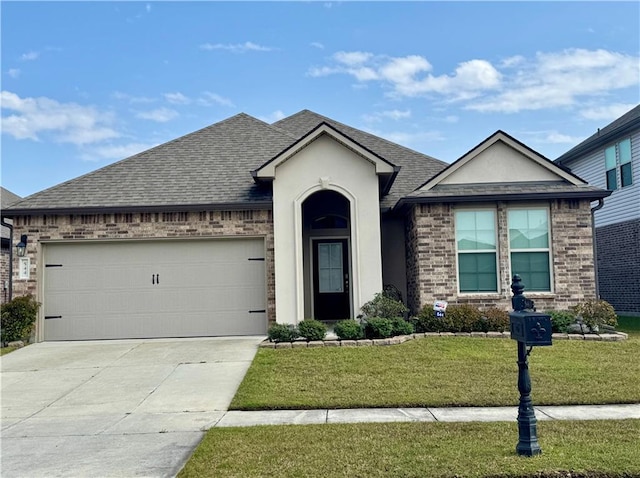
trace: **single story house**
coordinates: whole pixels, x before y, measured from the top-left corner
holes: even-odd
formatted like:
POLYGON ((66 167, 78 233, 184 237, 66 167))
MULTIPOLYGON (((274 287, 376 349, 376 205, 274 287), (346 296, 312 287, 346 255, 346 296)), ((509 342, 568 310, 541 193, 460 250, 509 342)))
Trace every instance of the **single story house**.
POLYGON ((270 323, 296 323, 305 318, 335 320, 358 316, 361 306, 390 283, 399 289, 412 313, 436 300, 510 308, 512 274, 519 273, 538 308, 562 308, 595 296, 591 202, 605 198, 610 192, 593 186, 499 130, 451 165, 304 109, 271 125, 243 113, 28 197, 2 212, 14 220, 15 238, 27 234, 26 275, 14 274, 14 294, 34 293, 42 304, 36 340, 65 340, 265 334, 270 323))

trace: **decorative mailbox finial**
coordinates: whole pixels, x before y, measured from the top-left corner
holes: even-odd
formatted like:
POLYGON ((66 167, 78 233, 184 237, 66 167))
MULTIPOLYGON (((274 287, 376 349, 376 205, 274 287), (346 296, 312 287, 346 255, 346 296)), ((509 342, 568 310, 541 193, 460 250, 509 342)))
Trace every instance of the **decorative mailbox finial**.
POLYGON ((526 298, 523 293, 525 288, 521 278, 517 273, 513 276, 511 288, 513 293, 512 302, 512 307, 514 311, 518 311, 529 310, 535 311, 534 302, 531 300, 526 298))

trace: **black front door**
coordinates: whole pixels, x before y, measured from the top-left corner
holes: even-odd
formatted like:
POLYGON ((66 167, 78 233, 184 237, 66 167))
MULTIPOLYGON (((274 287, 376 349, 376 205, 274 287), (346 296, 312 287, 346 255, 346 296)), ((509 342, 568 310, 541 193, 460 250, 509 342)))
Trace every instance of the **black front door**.
POLYGON ((313 243, 313 265, 314 275, 313 282, 314 304, 314 319, 319 320, 340 320, 350 318, 348 250, 348 244, 346 239, 315 239, 313 243))

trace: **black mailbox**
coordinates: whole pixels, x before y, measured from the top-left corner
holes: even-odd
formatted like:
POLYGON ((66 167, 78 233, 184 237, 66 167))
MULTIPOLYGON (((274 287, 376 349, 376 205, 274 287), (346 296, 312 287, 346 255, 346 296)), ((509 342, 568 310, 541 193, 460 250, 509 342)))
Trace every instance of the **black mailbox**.
POLYGON ((538 312, 518 311, 514 311, 509 314, 510 318, 510 324, 511 338, 523 343, 527 346, 548 346, 552 345, 552 329, 550 316, 538 312))

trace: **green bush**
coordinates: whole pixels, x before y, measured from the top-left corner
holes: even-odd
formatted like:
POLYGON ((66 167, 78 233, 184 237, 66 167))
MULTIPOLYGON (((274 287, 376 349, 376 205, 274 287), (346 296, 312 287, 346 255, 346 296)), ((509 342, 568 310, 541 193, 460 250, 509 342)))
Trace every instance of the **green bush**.
POLYGON ((363 329, 360 323, 352 319, 348 319, 337 322, 334 327, 334 331, 340 340, 356 340, 360 339, 364 337, 363 329))
POLYGON ((602 325, 605 325, 613 327, 617 327, 617 317, 614 308, 607 302, 603 300, 588 300, 570 308, 570 310, 583 320, 584 324, 593 330, 602 325))
POLYGON ((482 329, 481 323, 482 315, 478 308, 470 304, 463 304, 461 305, 452 305, 448 306, 445 315, 451 323, 451 332, 465 332, 478 331, 482 329))
POLYGON ((447 316, 443 317, 436 317, 435 312, 432 305, 426 304, 421 310, 417 317, 414 317, 411 321, 414 326, 416 332, 422 333, 423 332, 446 332, 452 330, 452 324, 447 316))
POLYGON ((396 317, 391 319, 392 327, 392 336, 404 335, 408 335, 413 333, 415 329, 414 330, 414 325, 410 322, 401 317, 396 317))
POLYGON ((378 317, 390 319, 394 317, 402 317, 408 310, 406 306, 403 303, 388 296, 384 293, 377 293, 373 299, 364 304, 361 308, 363 314, 365 318, 372 317, 378 317))
POLYGON ((317 341, 322 340, 325 338, 327 331, 326 325, 322 322, 317 320, 311 319, 305 319, 298 324, 298 328, 299 336, 303 337, 308 341, 317 341))
POLYGON ((268 331, 268 337, 270 341, 275 342, 291 342, 295 340, 299 335, 297 328, 291 324, 278 324, 276 323, 271 326, 268 331))
POLYGON ((510 322, 509 313, 506 311, 495 307, 491 307, 481 312, 482 316, 481 325, 481 331, 485 332, 490 331, 504 332, 510 330, 510 322))
POLYGON ((557 333, 566 333, 569 326, 570 325, 576 322, 576 315, 569 310, 558 310, 556 311, 546 311, 545 313, 551 317, 552 328, 552 332, 557 333))
POLYGON ((393 332, 393 324, 391 319, 379 317, 372 317, 367 319, 364 329, 365 335, 366 338, 371 339, 387 338, 392 336, 393 332))
POLYGON ((34 328, 37 315, 40 304, 35 299, 32 295, 25 295, 27 296, 17 297, 6 303, 1 305, 1 329, 2 341, 7 342, 22 340, 28 340, 34 328))

